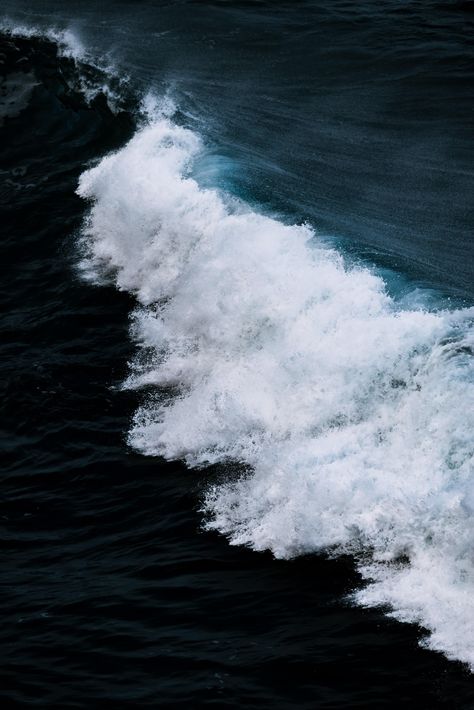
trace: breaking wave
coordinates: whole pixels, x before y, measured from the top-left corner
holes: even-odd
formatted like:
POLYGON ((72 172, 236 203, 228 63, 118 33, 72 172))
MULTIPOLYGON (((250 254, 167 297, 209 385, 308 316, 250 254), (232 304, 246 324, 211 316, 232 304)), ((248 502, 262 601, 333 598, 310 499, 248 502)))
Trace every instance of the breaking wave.
POLYGON ((352 553, 367 584, 353 596, 363 606, 383 605, 400 621, 417 622, 429 631, 424 645, 474 666, 474 497, 472 469, 474 414, 472 309, 458 310, 407 307, 388 294, 384 280, 369 268, 346 263, 340 252, 327 246, 308 225, 287 225, 213 189, 202 189, 192 164, 203 149, 200 137, 155 108, 127 145, 82 174, 77 192, 91 204, 81 237, 83 277, 96 282, 111 278, 119 289, 135 294, 138 301, 131 328, 139 350, 125 386, 145 390, 129 434, 130 444, 146 454, 184 460, 193 467, 230 461, 241 463, 241 472, 208 489, 203 506, 207 527, 224 533, 232 544, 242 544, 286 558, 306 552, 352 553))

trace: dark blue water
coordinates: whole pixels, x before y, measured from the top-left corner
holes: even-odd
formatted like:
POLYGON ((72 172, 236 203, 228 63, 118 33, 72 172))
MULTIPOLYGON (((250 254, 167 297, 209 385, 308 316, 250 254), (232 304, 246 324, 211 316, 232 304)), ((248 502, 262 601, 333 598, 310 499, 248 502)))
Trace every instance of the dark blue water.
POLYGON ((69 29, 82 41, 81 62, 59 56, 54 41, 3 37, 0 52, 2 283, 2 518, 3 562, 1 576, 2 643, 1 692, 4 707, 93 708, 181 707, 318 708, 474 708, 472 677, 466 666, 418 646, 424 629, 387 619, 382 609, 362 609, 349 604, 346 596, 362 582, 349 555, 330 559, 322 552, 284 560, 231 545, 216 533, 203 531, 200 509, 207 488, 235 475, 232 462, 193 472, 181 464, 139 454, 126 443, 133 415, 145 395, 120 389, 136 350, 128 334, 132 295, 84 283, 78 271, 78 236, 87 206, 75 193, 80 174, 100 157, 123 146, 135 132, 140 95, 150 90, 171 93, 180 110, 176 121, 200 133, 207 148, 194 170, 202 185, 223 188, 263 212, 278 213, 285 222, 310 222, 349 257, 386 270, 390 290, 418 289, 442 304, 472 304, 473 292, 473 14, 470 2, 310 3, 292 3, 244 2, 107 3, 5 2, 4 12, 14 26, 69 29), (88 103, 80 86, 86 76, 91 85, 108 84, 119 98, 112 108, 100 91, 88 103), (114 65, 114 79, 90 65, 114 65))

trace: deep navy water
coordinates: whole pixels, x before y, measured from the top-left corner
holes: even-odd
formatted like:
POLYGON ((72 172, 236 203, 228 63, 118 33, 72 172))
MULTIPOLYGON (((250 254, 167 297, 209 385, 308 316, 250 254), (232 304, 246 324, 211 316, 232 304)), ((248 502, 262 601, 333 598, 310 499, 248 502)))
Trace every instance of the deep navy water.
POLYGON ((2 435, 0 697, 5 708, 241 708, 474 708, 473 562, 472 387, 474 68, 474 9, 471 2, 207 1, 68 3, 5 0, 0 45, 0 154, 2 435))

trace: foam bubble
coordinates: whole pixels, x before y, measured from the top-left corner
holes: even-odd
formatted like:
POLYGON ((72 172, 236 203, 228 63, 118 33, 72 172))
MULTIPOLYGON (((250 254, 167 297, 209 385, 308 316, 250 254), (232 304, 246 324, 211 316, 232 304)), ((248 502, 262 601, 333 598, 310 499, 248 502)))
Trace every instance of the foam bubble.
POLYGON ((383 280, 367 268, 348 267, 338 252, 323 245, 308 226, 290 226, 226 199, 216 190, 202 189, 190 173, 192 161, 202 149, 198 136, 161 115, 122 148, 82 175, 78 192, 92 203, 83 232, 83 274, 90 279, 112 278, 119 289, 134 292, 139 302, 132 324, 140 352, 126 385, 132 388, 151 387, 152 393, 137 412, 129 441, 145 454, 184 459, 191 467, 232 460, 241 463, 246 473, 208 490, 204 505, 207 527, 223 532, 233 544, 242 544, 283 557, 319 550, 353 553, 367 584, 354 598, 364 605, 388 605, 399 620, 420 622, 429 632, 426 644, 474 667, 474 609, 472 436, 474 415, 472 311, 429 311, 397 302, 387 294, 383 280))

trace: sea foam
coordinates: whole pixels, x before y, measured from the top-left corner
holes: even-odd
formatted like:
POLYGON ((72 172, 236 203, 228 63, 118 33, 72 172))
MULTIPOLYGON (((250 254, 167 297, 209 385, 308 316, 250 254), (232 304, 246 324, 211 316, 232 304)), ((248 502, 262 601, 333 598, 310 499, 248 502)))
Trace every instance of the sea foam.
POLYGON ((78 193, 91 202, 82 235, 82 274, 91 280, 112 279, 119 289, 134 293, 138 300, 131 330, 140 350, 125 386, 147 389, 129 435, 130 443, 145 454, 185 460, 191 467, 229 461, 242 463, 242 474, 208 489, 203 508, 207 527, 223 532, 232 542, 286 557, 316 551, 352 554, 367 584, 353 596, 362 605, 385 605, 397 619, 420 623, 428 632, 424 644, 474 666, 474 497, 472 470, 474 415, 472 311, 407 309, 388 295, 383 280, 370 269, 347 265, 339 252, 324 245, 309 226, 289 226, 210 189, 203 189, 192 172, 193 160, 203 148, 198 136, 164 116, 157 116, 121 150, 104 158, 81 176, 78 193))

